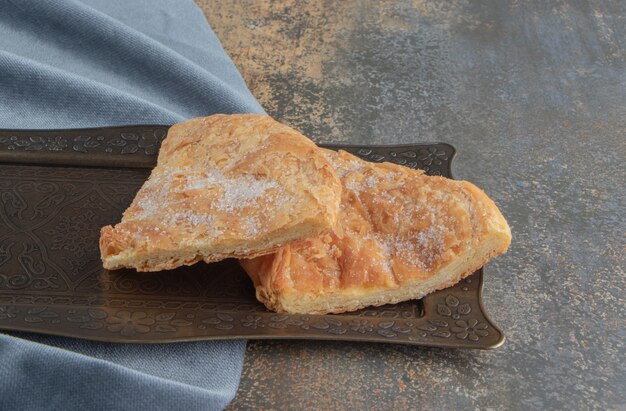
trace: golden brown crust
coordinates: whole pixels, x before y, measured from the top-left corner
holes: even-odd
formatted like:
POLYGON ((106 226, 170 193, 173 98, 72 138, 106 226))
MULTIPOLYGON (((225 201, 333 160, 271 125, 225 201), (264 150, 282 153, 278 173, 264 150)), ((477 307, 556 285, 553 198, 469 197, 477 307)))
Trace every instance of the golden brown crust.
POLYGON ((342 199, 337 225, 332 232, 294 242, 278 250, 275 254, 240 262, 255 283, 258 298, 271 309, 280 312, 309 313, 344 312, 372 305, 379 305, 417 298, 431 292, 454 284, 480 267, 490 258, 507 250, 511 237, 509 227, 492 200, 480 189, 468 182, 428 176, 419 171, 388 163, 375 164, 366 162, 344 152, 324 151, 343 183, 342 199))
POLYGON ((319 234, 334 224, 338 212, 341 184, 328 161, 314 143, 296 131, 263 115, 214 115, 177 124, 172 127, 162 145, 156 167, 127 210, 119 224, 102 228, 100 246, 104 268, 112 269, 130 267, 142 271, 159 271, 203 260, 208 262, 230 257, 251 257, 273 252, 280 246, 292 240, 319 234))

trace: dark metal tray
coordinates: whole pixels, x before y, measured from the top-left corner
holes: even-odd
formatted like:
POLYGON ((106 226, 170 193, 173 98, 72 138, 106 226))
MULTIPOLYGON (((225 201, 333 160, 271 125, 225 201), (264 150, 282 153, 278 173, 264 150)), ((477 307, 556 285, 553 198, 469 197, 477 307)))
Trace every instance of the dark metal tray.
MULTIPOLYGON (((364 341, 465 348, 495 348, 504 341, 503 335, 486 314, 481 304, 482 269, 455 286, 429 295, 424 299, 337 315, 285 315, 269 312, 255 299, 253 286, 236 261, 229 260, 209 265, 202 263, 168 272, 138 273, 129 270, 111 271, 103 270, 99 256, 98 242, 100 226, 117 222, 154 165, 160 143, 167 133, 168 126, 129 126, 108 128, 46 131, 0 130, 0 329, 20 330, 106 341, 151 343, 209 339, 256 339, 281 338, 364 341)), ((454 150, 453 146, 438 143, 395 146, 326 146, 344 149, 370 161, 389 161, 415 168, 423 168, 428 174, 449 176, 454 150)))

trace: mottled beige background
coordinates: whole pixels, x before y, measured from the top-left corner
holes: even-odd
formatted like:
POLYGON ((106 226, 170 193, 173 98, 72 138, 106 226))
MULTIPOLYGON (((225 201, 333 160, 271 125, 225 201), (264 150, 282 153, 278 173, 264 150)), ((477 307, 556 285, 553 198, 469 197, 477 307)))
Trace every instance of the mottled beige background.
POLYGON ((446 410, 450 409, 626 409, 625 243, 626 119, 626 0, 409 0, 359 1, 197 0, 252 91, 271 116, 294 126, 318 142, 345 142, 369 144, 445 141, 458 148, 453 173, 480 186, 494 199, 511 225, 514 240, 509 253, 490 262, 485 269, 484 303, 492 318, 504 331, 508 339, 500 349, 487 352, 419 348, 388 345, 302 341, 249 342, 241 384, 231 409, 394 409, 446 410))

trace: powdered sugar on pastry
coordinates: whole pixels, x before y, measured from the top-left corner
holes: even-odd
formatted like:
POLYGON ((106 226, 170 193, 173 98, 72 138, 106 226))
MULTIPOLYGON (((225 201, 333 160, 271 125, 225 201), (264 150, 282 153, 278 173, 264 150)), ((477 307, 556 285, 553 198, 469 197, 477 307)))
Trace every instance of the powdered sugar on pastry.
POLYGON ((142 271, 153 271, 168 269, 202 260, 209 262, 231 257, 251 257, 268 253, 287 242, 318 234, 329 229, 335 222, 339 207, 341 185, 331 166, 316 145, 294 130, 262 115, 217 115, 180 123, 172 127, 162 145, 157 165, 124 214, 120 224, 102 228, 100 246, 104 268, 130 267, 142 271))
POLYGON ((506 251, 512 237, 507 224, 495 205, 483 192, 470 183, 425 175, 420 171, 388 163, 368 163, 344 152, 334 152, 326 150, 325 154, 341 179, 344 188, 337 224, 332 233, 292 244, 279 250, 274 254, 240 262, 255 283, 258 298, 269 308, 278 312, 307 313, 311 314, 350 311, 370 305, 379 305, 417 298, 438 289, 452 285, 482 266, 489 258, 506 251))

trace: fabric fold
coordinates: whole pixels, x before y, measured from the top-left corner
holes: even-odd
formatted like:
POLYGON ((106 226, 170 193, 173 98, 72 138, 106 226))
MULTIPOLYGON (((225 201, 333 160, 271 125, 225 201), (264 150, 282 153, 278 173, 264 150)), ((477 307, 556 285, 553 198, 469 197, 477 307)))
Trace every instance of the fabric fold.
MULTIPOLYGON (((0 0, 0 129, 56 129, 141 124, 169 124, 191 118, 218 113, 264 113, 207 23, 201 10, 190 0, 92 0, 78 1, 0 0)), ((234 397, 239 381, 246 341, 213 341, 171 344, 112 344, 59 337, 12 332, 0 335, 0 409, 108 409, 222 409, 234 397)))
POLYGON ((18 334, 22 337, 42 341, 42 344, 0 334, 0 373, 2 380, 0 387, 0 409, 39 410, 79 410, 176 409, 185 410, 222 409, 231 401, 234 393, 230 387, 237 387, 240 373, 227 370, 241 370, 243 356, 239 353, 246 347, 243 341, 220 343, 221 350, 214 346, 207 350, 206 343, 201 342, 156 346, 111 344, 74 340, 67 338, 18 334), (207 384, 206 379, 197 377, 204 373, 219 377, 207 384), (182 352, 189 361, 180 361, 182 352), (159 356, 147 362, 149 356, 159 356), (57 348, 57 344, 68 349, 57 348))
MULTIPOLYGON (((200 10, 192 1, 177 2, 164 0, 131 2, 113 1, 66 1, 44 2, 28 0, 16 2, 4 0, 0 2, 0 23, 3 33, 0 37, 0 50, 53 67, 67 75, 67 83, 78 75, 82 80, 78 85, 83 91, 80 100, 67 103, 97 105, 106 110, 111 100, 119 96, 123 102, 128 94, 143 100, 148 109, 142 112, 142 105, 137 105, 123 116, 93 118, 89 126, 126 125, 131 118, 138 124, 154 123, 159 113, 152 113, 154 105, 162 108, 162 122, 171 123, 182 119, 225 112, 231 113, 240 112, 260 113, 264 112, 248 90, 240 75, 209 28, 200 10), (110 86, 111 90, 101 90, 102 85, 110 86), (181 44, 188 45, 179 50, 181 44)), ((7 109, 0 112, 0 122, 4 128, 55 128, 59 122, 41 107, 46 98, 40 89, 42 74, 36 76, 30 71, 3 60, 0 90, 7 98, 32 95, 36 97, 22 102, 22 113, 31 110, 39 113, 26 124, 23 118, 15 119, 7 109)), ((57 90, 59 98, 74 95, 65 91, 57 90)), ((56 83, 44 77, 46 86, 51 87, 56 83)), ((62 126, 81 127, 76 122, 62 126)))

